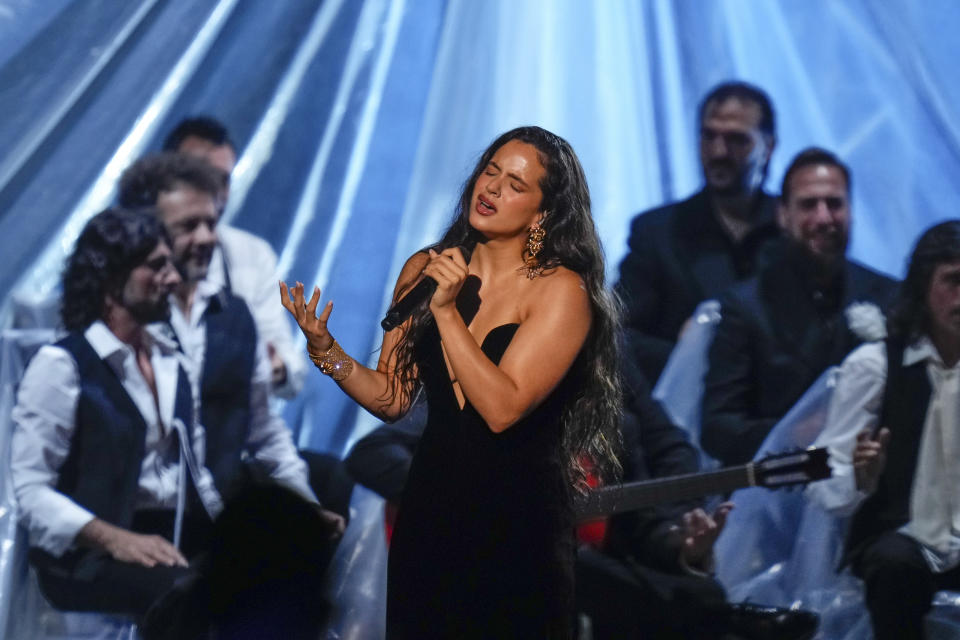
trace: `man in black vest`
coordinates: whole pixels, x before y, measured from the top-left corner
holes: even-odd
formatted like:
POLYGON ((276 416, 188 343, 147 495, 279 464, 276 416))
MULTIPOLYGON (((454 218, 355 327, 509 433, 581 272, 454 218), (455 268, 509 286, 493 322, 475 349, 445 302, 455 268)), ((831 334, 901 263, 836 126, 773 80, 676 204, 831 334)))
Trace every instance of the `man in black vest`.
POLYGON ((165 230, 152 213, 108 210, 93 218, 82 232, 63 274, 62 324, 70 333, 56 344, 43 347, 30 362, 19 389, 11 448, 11 471, 22 523, 29 533, 31 557, 45 595, 57 608, 143 614, 154 600, 190 573, 186 558, 203 546, 211 521, 222 505, 208 470, 196 462, 202 450, 203 432, 195 419, 190 384, 175 346, 147 330, 148 323, 164 320, 169 312, 169 295, 180 282, 165 230))
MULTIPOLYGON (((298 455, 286 424, 269 409, 271 370, 265 346, 258 336, 254 321, 246 304, 226 287, 206 279, 216 242, 217 200, 223 186, 223 175, 202 159, 183 154, 165 153, 142 158, 122 174, 118 201, 126 208, 154 207, 171 238, 173 259, 183 279, 173 294, 168 330, 193 365, 189 372, 200 397, 200 420, 206 431, 206 463, 222 496, 230 498, 249 470, 263 472, 312 501, 317 501, 308 483, 307 467, 298 455), (256 465, 243 464, 246 456, 256 465)), ((326 511, 329 518, 340 518, 326 511)))
POLYGON ((882 319, 881 311, 894 294, 895 284, 891 279, 845 258, 849 232, 851 179, 849 169, 829 151, 809 147, 794 158, 784 175, 778 221, 786 235, 781 248, 754 278, 737 285, 721 297, 721 318, 709 351, 702 409, 701 445, 707 453, 729 466, 750 461, 775 423, 779 421, 825 369, 838 363, 861 342, 878 336, 858 320, 863 315, 882 319))
MULTIPOLYGON (((218 242, 211 260, 209 275, 211 280, 228 283, 232 293, 246 302, 254 318, 258 332, 265 343, 271 365, 273 392, 282 398, 292 398, 302 389, 307 370, 304 352, 295 348, 285 310, 277 302, 277 257, 270 245, 263 239, 249 232, 220 222, 217 229, 218 242)), ((182 119, 164 139, 163 150, 188 154, 203 158, 226 176, 218 203, 221 211, 226 207, 229 191, 230 178, 237 161, 237 151, 226 127, 220 122, 210 116, 196 116, 182 119)))
POLYGON ((629 238, 629 252, 620 266, 620 278, 615 288, 625 303, 629 352, 650 382, 655 384, 683 328, 699 302, 715 297, 734 283, 754 274, 768 244, 780 236, 775 221, 775 199, 761 189, 776 141, 774 111, 768 96, 758 88, 742 82, 728 82, 713 88, 702 101, 699 111, 699 153, 705 184, 702 190, 684 200, 642 213, 632 220, 629 238))
POLYGON ((854 351, 843 363, 828 413, 827 424, 818 442, 829 447, 834 477, 807 488, 810 496, 838 515, 855 512, 847 537, 844 560, 863 581, 876 640, 924 638, 923 618, 937 589, 960 589, 960 450, 960 220, 951 220, 932 227, 917 241, 903 286, 888 323, 889 335, 886 341, 867 344, 854 351))

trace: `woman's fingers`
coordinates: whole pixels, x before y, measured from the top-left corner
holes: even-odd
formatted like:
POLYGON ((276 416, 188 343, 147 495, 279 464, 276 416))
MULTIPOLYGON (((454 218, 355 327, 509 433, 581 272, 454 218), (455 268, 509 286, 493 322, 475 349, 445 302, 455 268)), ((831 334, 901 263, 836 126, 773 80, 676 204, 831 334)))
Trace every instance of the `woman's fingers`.
POLYGON ((432 278, 442 285, 448 281, 451 277, 448 271, 441 265, 430 263, 424 270, 424 275, 432 278))
POLYGON ((316 313, 316 309, 319 302, 321 293, 319 288, 315 286, 311 297, 309 301, 306 306, 306 310, 310 317, 315 317, 316 313))
POLYGON ((452 272, 458 274, 461 278, 465 278, 468 273, 468 266, 459 247, 453 247, 443 251, 440 255, 440 259, 437 261, 445 267, 450 268, 452 272))
POLYGON ((295 316, 295 312, 287 284, 283 280, 279 280, 279 285, 281 297, 281 303, 285 309, 295 316))
POLYGON ((319 321, 325 326, 330 315, 332 311, 333 303, 332 301, 328 301, 326 304, 319 317, 319 321))
POLYGON ((461 250, 459 247, 452 247, 443 251, 441 255, 445 256, 464 271, 466 271, 468 267, 461 250))
POLYGON ((424 273, 436 279, 438 275, 442 275, 451 280, 456 281, 464 279, 468 272, 465 263, 461 266, 448 256, 442 255, 433 259, 424 269, 424 273))
POLYGON ((305 302, 304 287, 302 282, 297 281, 291 289, 282 279, 279 283, 281 295, 281 304, 294 316, 301 328, 306 329, 306 325, 311 324, 311 320, 317 320, 325 326, 332 310, 332 301, 327 302, 319 317, 316 316, 316 310, 321 298, 321 291, 318 287, 314 287, 310 300, 305 302))

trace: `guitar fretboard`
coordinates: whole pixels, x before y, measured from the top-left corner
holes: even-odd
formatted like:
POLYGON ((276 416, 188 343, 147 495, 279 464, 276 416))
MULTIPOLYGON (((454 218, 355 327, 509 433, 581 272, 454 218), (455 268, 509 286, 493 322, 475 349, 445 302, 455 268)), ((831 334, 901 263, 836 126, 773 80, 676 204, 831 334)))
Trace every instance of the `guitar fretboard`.
POLYGON ((752 475, 752 464, 718 470, 608 486, 592 492, 577 505, 577 516, 580 521, 592 519, 630 510, 671 502, 687 500, 707 495, 728 493, 734 490, 755 485, 752 475))

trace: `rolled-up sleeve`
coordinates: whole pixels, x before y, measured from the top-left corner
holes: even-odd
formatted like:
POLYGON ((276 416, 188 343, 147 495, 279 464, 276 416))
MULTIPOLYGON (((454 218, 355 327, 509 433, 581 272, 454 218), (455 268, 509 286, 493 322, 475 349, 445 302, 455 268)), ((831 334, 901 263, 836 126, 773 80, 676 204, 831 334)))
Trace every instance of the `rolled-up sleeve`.
POLYGON ((55 489, 61 467, 69 452, 75 429, 75 417, 79 388, 77 367, 71 356, 60 347, 44 346, 31 361, 21 382, 12 416, 14 427, 11 443, 11 472, 13 485, 20 512, 20 522, 28 531, 31 543, 58 557, 72 546, 80 529, 93 519, 94 515, 55 489))
POLYGON ((830 404, 825 427, 813 445, 827 448, 832 475, 829 479, 813 483, 807 489, 807 497, 834 514, 843 516, 852 514, 867 496, 865 492, 857 490, 852 459, 858 433, 865 429, 877 429, 885 387, 887 366, 884 343, 870 343, 857 349, 842 364, 830 404))

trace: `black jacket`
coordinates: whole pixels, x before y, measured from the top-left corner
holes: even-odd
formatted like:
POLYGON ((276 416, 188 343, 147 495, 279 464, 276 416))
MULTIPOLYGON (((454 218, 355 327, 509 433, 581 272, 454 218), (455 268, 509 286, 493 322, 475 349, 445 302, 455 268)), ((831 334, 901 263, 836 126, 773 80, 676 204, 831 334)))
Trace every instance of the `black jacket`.
POLYGON ((629 252, 620 265, 620 277, 615 289, 624 301, 626 312, 625 322, 630 356, 638 361, 643 372, 654 385, 675 343, 680 330, 699 302, 715 297, 735 283, 754 274, 768 245, 781 236, 775 221, 776 198, 761 192, 757 200, 757 225, 736 245, 717 221, 707 191, 700 191, 689 198, 638 215, 632 220, 629 241, 629 252))
POLYGON ((782 254, 755 277, 736 286, 721 298, 721 318, 709 351, 709 362, 704 384, 701 443, 705 451, 726 465, 745 463, 752 458, 771 429, 828 367, 837 364, 862 341, 849 330, 844 312, 851 302, 872 302, 883 310, 892 298, 897 284, 889 278, 848 260, 834 286, 828 289, 816 288, 804 270, 805 262, 797 249, 787 244, 782 254))

